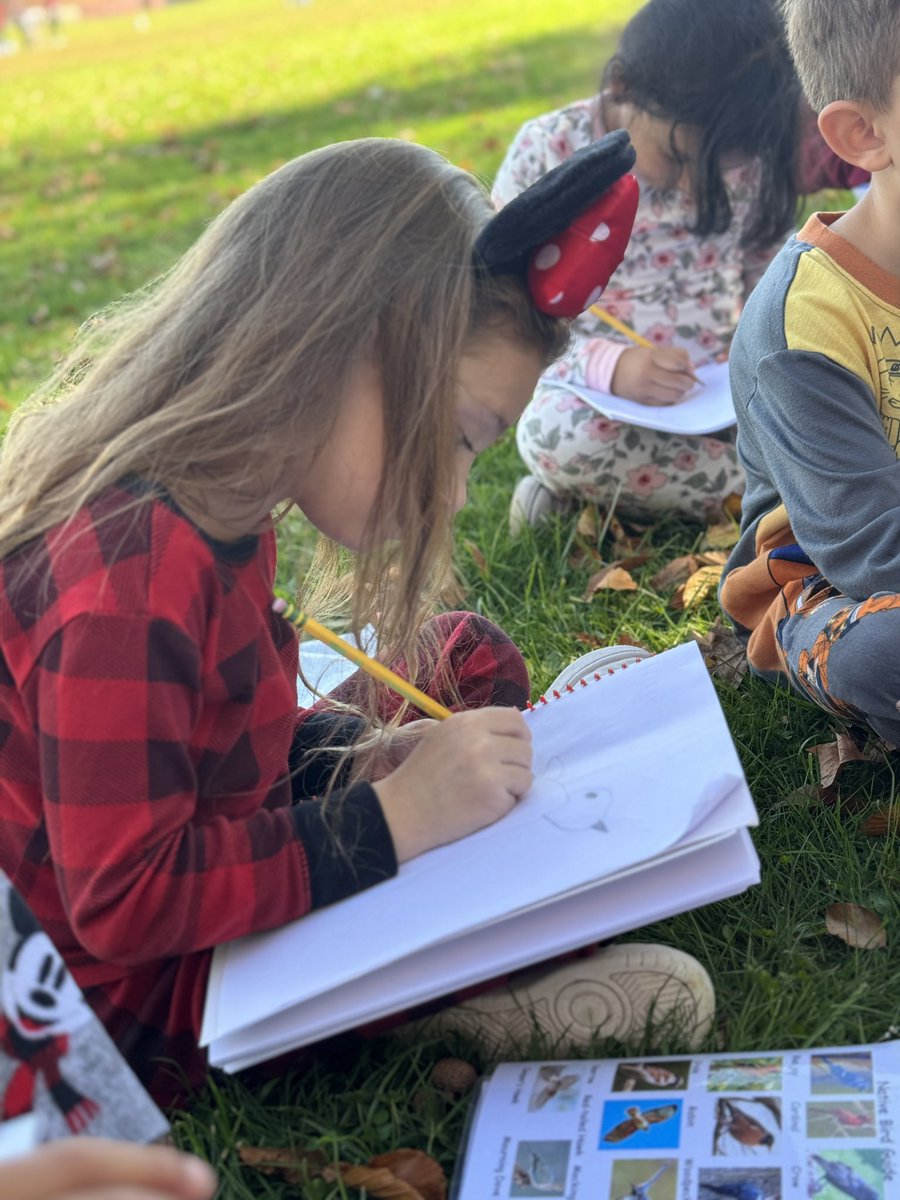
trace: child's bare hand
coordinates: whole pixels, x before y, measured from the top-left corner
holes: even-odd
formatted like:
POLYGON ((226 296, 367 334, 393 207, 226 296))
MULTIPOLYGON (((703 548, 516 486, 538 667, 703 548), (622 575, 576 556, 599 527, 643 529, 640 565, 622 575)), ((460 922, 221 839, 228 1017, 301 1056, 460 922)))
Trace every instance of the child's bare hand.
POLYGON ((489 707, 456 714, 441 722, 429 722, 417 745, 402 765, 374 786, 393 839, 398 861, 402 862, 435 847, 463 837, 503 817, 528 790, 532 784, 530 731, 521 713, 511 708, 489 707))
POLYGON ((696 384, 689 356, 684 349, 670 347, 634 347, 626 350, 619 359, 614 370, 611 386, 613 394, 650 406, 664 406, 678 403, 696 384))
POLYGON ((0 1196, 24 1200, 209 1200, 217 1187, 213 1170, 198 1160, 168 1147, 144 1146, 93 1138, 82 1138, 48 1144, 27 1155, 0 1163, 0 1196))

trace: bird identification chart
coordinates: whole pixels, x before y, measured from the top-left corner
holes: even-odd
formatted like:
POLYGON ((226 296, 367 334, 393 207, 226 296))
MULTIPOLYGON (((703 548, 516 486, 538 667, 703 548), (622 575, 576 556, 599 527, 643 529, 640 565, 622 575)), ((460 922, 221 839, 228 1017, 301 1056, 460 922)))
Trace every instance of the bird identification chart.
POLYGON ((900 1041, 820 1050, 684 1056, 661 1059, 536 1062, 500 1065, 481 1086, 464 1153, 454 1179, 453 1200, 484 1200, 556 1196, 571 1200, 840 1200, 900 1200, 900 1041))

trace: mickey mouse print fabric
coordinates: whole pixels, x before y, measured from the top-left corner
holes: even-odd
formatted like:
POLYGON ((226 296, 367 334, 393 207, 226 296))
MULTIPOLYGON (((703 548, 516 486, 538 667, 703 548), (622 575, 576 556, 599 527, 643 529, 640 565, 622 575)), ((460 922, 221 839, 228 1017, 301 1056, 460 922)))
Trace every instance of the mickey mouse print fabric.
POLYGON ((38 1142, 82 1134, 142 1142, 154 1141, 167 1133, 168 1123, 134 1076, 85 1000, 58 952, 6 876, 0 870, 0 1158, 26 1150, 38 1142))

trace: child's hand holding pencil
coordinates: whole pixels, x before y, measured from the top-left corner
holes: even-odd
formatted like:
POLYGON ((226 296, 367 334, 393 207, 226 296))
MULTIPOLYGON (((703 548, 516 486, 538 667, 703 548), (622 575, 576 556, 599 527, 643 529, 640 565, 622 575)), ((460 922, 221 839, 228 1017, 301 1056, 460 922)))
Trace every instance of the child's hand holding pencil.
POLYGON ((454 841, 491 824, 507 814, 533 784, 531 733, 521 712, 513 708, 489 707, 454 714, 445 721, 435 721, 422 734, 419 742, 401 766, 374 784, 400 863, 436 847, 454 841))
POLYGON ((677 403, 703 382, 696 377, 688 352, 679 348, 657 346, 606 310, 595 305, 589 310, 604 323, 635 343, 635 348, 624 351, 617 363, 612 378, 612 394, 649 406, 665 406, 677 403))
POLYGON ((434 719, 415 722, 414 743, 395 770, 386 762, 382 766, 390 772, 372 784, 380 804, 400 863, 498 821, 529 791, 533 780, 531 734, 521 712, 513 708, 489 707, 453 713, 377 660, 342 639, 281 596, 273 601, 272 610, 335 650, 434 719))
POLYGON ((643 348, 635 347, 624 351, 617 362, 612 376, 611 389, 614 394, 648 406, 667 406, 679 403, 701 383, 694 374, 690 359, 685 349, 670 347, 643 348))

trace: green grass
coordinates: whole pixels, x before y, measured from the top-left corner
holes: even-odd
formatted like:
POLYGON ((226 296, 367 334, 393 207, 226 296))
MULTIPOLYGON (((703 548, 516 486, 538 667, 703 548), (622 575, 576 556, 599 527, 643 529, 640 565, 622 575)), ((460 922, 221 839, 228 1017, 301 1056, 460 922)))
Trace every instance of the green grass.
MULTIPOLYGON (((15 403, 24 397, 80 323, 100 306, 165 268, 230 198, 284 159, 327 141, 369 134, 414 137, 489 178, 521 119, 591 90, 596 71, 636 0, 572 0, 562 9, 537 0, 354 0, 289 7, 278 0, 201 0, 153 14, 150 32, 138 34, 127 19, 74 27, 65 49, 42 49, 0 61, 5 103, 0 108, 0 235, 5 301, 0 329, 0 398, 15 403)), ((698 956, 712 971, 720 1001, 714 1047, 743 1051, 875 1039, 897 1020, 898 838, 867 839, 858 830, 865 813, 895 795, 892 766, 856 765, 841 779, 846 801, 834 808, 801 806, 792 794, 816 778, 806 746, 833 736, 829 719, 803 701, 746 678, 740 689, 719 689, 762 818, 755 839, 763 864, 763 885, 738 898, 661 923, 632 937, 675 944, 698 956), (877 910, 888 924, 888 951, 854 952, 824 932, 824 910, 833 901, 856 901, 877 910)), ((364 1044, 346 1037, 321 1049, 310 1067, 270 1081, 217 1079, 176 1124, 177 1138, 219 1164, 225 1197, 293 1197, 297 1188, 240 1167, 234 1150, 241 1143, 324 1147, 331 1155, 357 1161, 398 1146, 419 1146, 452 1167, 467 1105, 442 1101, 428 1083, 431 1066, 449 1047, 482 1062, 477 1047, 428 1043, 407 1049, 388 1037, 364 1044)), ((711 599, 689 614, 674 610, 649 582, 660 565, 697 544, 699 532, 670 520, 646 533, 650 562, 634 571, 639 590, 583 598, 589 567, 571 565, 575 519, 562 519, 514 544, 505 529, 509 494, 520 469, 510 437, 476 464, 467 510, 459 517, 458 568, 470 606, 502 624, 521 646, 539 687, 584 648, 579 633, 607 643, 628 635, 659 651, 709 627, 716 614, 711 599)), ((293 521, 284 529, 282 579, 291 580, 309 545, 309 533, 293 521)), ((319 1181, 301 1193, 314 1200, 346 1194, 319 1181)), ((598 1043, 597 1053, 626 1049, 598 1043)))

